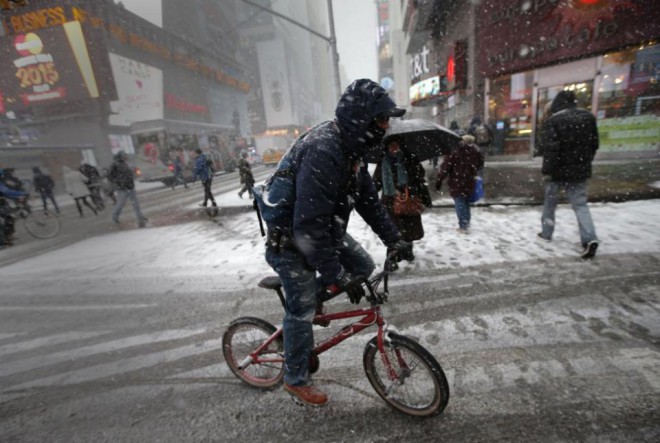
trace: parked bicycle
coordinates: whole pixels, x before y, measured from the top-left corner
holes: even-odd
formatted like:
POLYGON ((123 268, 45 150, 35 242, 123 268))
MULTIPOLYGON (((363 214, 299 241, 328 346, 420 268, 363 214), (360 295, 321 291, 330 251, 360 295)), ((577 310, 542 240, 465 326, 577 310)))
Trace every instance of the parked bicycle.
MULTIPOLYGON (((387 301, 389 295, 387 285, 391 259, 387 258, 382 271, 370 279, 365 279, 363 283, 369 293, 365 298, 372 305, 368 308, 316 315, 313 322, 318 323, 351 318, 360 318, 356 322, 346 325, 330 337, 317 343, 310 358, 310 372, 315 373, 320 367, 319 355, 352 336, 373 325, 378 327, 377 335, 369 340, 363 352, 363 364, 366 376, 378 395, 392 407, 406 414, 423 417, 439 414, 445 409, 449 398, 449 387, 445 374, 436 359, 419 343, 390 329, 381 311, 381 305, 387 301), (382 292, 377 291, 382 282, 382 292)), ((284 375, 284 351, 282 327, 277 328, 265 320, 253 317, 243 317, 232 321, 223 336, 223 353, 230 370, 245 383, 256 388, 273 389, 281 383, 284 375)), ((284 306, 284 299, 280 277, 265 277, 258 285, 263 288, 274 290, 284 306)))
POLYGON ((47 209, 43 210, 37 210, 33 211, 27 199, 23 198, 12 201, 15 203, 10 206, 15 220, 21 220, 27 232, 34 237, 40 239, 52 238, 59 234, 61 227, 61 223, 59 217, 53 212, 47 209))

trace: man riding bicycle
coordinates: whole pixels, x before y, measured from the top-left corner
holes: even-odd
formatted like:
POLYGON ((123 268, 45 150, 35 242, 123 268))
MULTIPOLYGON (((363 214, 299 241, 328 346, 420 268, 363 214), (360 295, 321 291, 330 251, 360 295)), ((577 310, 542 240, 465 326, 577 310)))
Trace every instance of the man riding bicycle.
POLYGON ((289 149, 262 191, 260 206, 262 210, 272 207, 277 191, 272 187, 278 177, 288 177, 295 201, 279 217, 279 226, 269 223, 266 260, 281 278, 286 298, 283 326, 285 359, 284 389, 307 404, 319 406, 327 402, 327 395, 310 384, 309 359, 314 343, 312 323, 317 308, 323 310, 316 293, 325 293, 325 288, 333 287, 335 293, 344 289, 353 303, 358 303, 364 292, 357 276, 368 277, 376 267, 368 253, 345 231, 353 207, 387 246, 399 253, 408 248, 381 203, 362 157, 371 150, 377 149, 389 125, 389 117, 402 117, 406 110, 398 108, 383 88, 371 80, 361 79, 352 83, 342 95, 335 112, 336 119, 318 125, 299 137, 289 149))
POLYGON ((13 236, 15 231, 14 224, 14 218, 12 214, 12 210, 7 201, 7 199, 19 200, 27 198, 28 194, 19 190, 14 189, 8 186, 5 182, 5 175, 4 170, 0 169, 0 223, 3 223, 0 227, 0 248, 3 248, 12 244, 13 236))

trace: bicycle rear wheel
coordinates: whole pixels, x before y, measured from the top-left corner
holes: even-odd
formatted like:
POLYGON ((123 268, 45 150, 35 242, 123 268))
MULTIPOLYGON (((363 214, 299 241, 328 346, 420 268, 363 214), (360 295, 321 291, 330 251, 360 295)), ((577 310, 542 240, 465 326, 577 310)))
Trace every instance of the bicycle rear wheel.
POLYGON ((60 232, 61 226, 61 222, 56 214, 48 210, 40 211, 36 210, 26 215, 25 222, 25 229, 33 236, 40 239, 43 239, 55 237, 60 232))
POLYGON ((416 342, 406 337, 391 333, 384 344, 385 355, 381 355, 377 346, 377 337, 372 338, 367 344, 363 355, 363 362, 366 375, 378 395, 387 403, 394 408, 406 414, 421 417, 436 415, 442 412, 448 403, 449 395, 449 386, 445 375, 440 365, 428 351, 416 342), (389 360, 389 365, 385 364, 385 360, 389 360))
POLYGON ((244 317, 233 321, 223 335, 223 355, 231 371, 246 384, 258 388, 267 389, 275 387, 282 381, 284 373, 284 365, 283 360, 284 350, 283 339, 281 335, 258 355, 263 358, 282 359, 278 362, 250 363, 244 369, 238 368, 240 364, 253 352, 267 340, 277 329, 271 324, 258 318, 244 317))

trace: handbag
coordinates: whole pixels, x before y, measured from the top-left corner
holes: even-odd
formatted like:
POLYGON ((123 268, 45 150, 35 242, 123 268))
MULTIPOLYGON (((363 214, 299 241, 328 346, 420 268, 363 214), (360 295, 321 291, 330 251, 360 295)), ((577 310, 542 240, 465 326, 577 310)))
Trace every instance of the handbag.
POLYGON ((483 179, 481 176, 477 176, 475 180, 475 185, 474 189, 472 193, 469 197, 468 200, 470 203, 474 203, 478 201, 484 197, 484 190, 483 179))
POLYGON ((424 204, 415 196, 410 195, 408 187, 406 187, 404 192, 395 197, 393 204, 393 214, 400 216, 407 216, 420 215, 424 212, 425 208, 424 204))

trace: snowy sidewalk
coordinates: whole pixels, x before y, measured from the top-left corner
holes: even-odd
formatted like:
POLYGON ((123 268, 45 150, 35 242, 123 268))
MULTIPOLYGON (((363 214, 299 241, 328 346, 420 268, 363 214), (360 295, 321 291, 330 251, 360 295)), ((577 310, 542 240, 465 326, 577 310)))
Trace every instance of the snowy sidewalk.
MULTIPOLYGON (((107 275, 115 274, 124 278, 134 275, 169 275, 196 276, 214 281, 215 290, 252 288, 263 275, 272 273, 264 259, 263 240, 260 235, 256 215, 251 212, 219 218, 218 222, 202 221, 163 227, 115 232, 82 241, 67 247, 10 265, 0 269, 0 277, 38 272, 41 276, 56 275, 61 270, 75 270, 81 277, 96 273, 107 275)), ((523 262, 528 260, 562 258, 578 261, 580 246, 574 213, 568 205, 559 205, 556 218, 557 226, 553 242, 548 243, 537 240, 536 235, 540 228, 540 207, 495 206, 473 209, 471 234, 465 235, 456 232, 456 217, 453 209, 440 209, 426 212, 423 216, 425 238, 415 243, 416 261, 403 265, 401 269, 420 273, 482 265, 523 262)), ((592 204, 591 208, 601 246, 597 255, 628 253, 660 253, 660 199, 619 203, 592 204)), ((349 231, 373 256, 378 265, 384 260, 385 248, 357 214, 352 214, 349 231)), ((222 194, 221 206, 235 200, 243 204, 250 204, 233 193, 222 194)))

